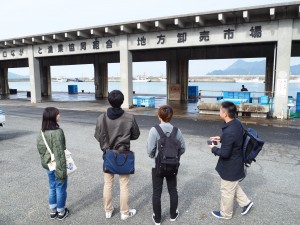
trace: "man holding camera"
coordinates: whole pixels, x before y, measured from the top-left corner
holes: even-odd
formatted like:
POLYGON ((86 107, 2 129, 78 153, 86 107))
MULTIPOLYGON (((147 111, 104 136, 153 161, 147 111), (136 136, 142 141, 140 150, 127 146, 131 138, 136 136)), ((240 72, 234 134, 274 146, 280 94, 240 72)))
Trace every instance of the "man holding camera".
POLYGON ((226 101, 221 103, 220 112, 220 116, 225 122, 222 128, 222 133, 221 137, 217 136, 209 138, 213 143, 208 143, 212 153, 219 157, 216 169, 221 178, 221 198, 220 211, 213 211, 212 215, 218 218, 225 219, 231 219, 233 214, 233 207, 234 199, 236 199, 240 207, 242 207, 241 215, 246 215, 254 204, 248 198, 239 185, 239 181, 245 177, 244 164, 242 156, 243 134, 243 128, 241 122, 235 118, 237 109, 234 103, 226 101), (221 146, 220 148, 216 146, 214 142, 220 142, 221 146))

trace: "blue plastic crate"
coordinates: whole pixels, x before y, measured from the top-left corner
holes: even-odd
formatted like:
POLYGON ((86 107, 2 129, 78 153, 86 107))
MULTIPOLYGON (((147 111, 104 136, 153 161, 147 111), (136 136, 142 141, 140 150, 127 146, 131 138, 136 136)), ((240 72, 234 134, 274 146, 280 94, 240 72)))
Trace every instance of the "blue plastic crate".
POLYGON ((134 96, 133 99, 133 105, 136 106, 141 106, 141 98, 137 96, 134 96))
POLYGON ((151 96, 137 96, 133 97, 133 105, 137 106, 150 107, 155 107, 155 97, 151 96))
POLYGON ((268 105, 269 101, 269 97, 267 96, 262 96, 258 98, 258 103, 262 105, 268 105))

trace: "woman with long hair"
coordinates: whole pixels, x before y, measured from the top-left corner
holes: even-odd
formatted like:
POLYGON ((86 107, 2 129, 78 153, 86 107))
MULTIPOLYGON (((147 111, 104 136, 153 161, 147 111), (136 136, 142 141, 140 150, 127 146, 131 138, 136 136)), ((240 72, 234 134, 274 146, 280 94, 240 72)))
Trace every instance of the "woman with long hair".
POLYGON ((69 210, 65 207, 66 203, 67 195, 66 188, 67 190, 67 182, 68 178, 67 175, 66 160, 64 151, 66 148, 65 138, 63 130, 59 127, 58 123, 60 116, 59 110, 54 107, 48 107, 44 109, 43 115, 41 132, 37 138, 37 148, 40 154, 42 167, 45 169, 48 175, 49 183, 49 198, 50 218, 55 219, 62 220, 68 216, 69 210), (54 156, 56 162, 56 166, 55 170, 50 171, 48 164, 51 160, 51 156, 49 151, 47 149, 45 141, 46 141, 54 156), (45 142, 43 136, 44 134, 45 142))

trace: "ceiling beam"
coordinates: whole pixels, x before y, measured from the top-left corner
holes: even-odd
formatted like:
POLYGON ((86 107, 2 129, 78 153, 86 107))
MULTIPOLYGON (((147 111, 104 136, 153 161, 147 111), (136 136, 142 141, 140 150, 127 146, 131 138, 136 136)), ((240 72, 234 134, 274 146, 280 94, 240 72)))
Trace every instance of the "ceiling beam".
POLYGON ((77 39, 76 36, 70 33, 67 33, 67 31, 64 35, 66 39, 72 40, 76 40, 77 39))
POLYGON ((184 24, 181 19, 175 18, 174 20, 174 24, 180 28, 184 28, 184 24))
POLYGON ((147 32, 149 29, 146 25, 141 23, 137 23, 137 29, 139 30, 143 30, 141 31, 147 32))
POLYGON ((132 29, 127 26, 121 25, 120 27, 120 31, 127 33, 132 33, 132 29))
POLYGON ((90 32, 91 35, 95 37, 99 37, 103 36, 103 33, 98 30, 94 29, 91 29, 90 32))
POLYGON ((61 37, 63 36, 58 34, 53 34, 53 39, 56 40, 61 41, 65 41, 65 38, 61 37))
POLYGON ((115 35, 118 33, 116 31, 109 27, 105 27, 105 33, 107 33, 111 35, 115 35))
POLYGON ((47 42, 54 42, 53 38, 52 38, 48 36, 42 36, 42 41, 47 42))
POLYGON ((275 18, 275 8, 270 8, 270 16, 271 20, 274 20, 275 18))
POLYGON ((32 44, 32 40, 30 39, 24 39, 23 37, 22 42, 24 44, 32 44))
POLYGON ((160 29, 161 30, 165 30, 166 28, 166 26, 160 21, 155 21, 155 27, 160 29))
POLYGON ((86 39, 90 38, 90 35, 87 33, 83 31, 77 31, 77 36, 83 38, 88 38, 86 39))
POLYGON ((224 14, 223 13, 219 13, 218 15, 218 19, 222 24, 226 24, 226 19, 224 14))
POLYGON ((37 37, 32 37, 31 41, 32 39, 32 43, 42 43, 43 42, 41 38, 37 37))
POLYGON ((247 11, 243 11, 243 20, 244 18, 245 22, 249 22, 250 18, 249 16, 249 12, 247 11))
POLYGON ((203 18, 204 17, 198 16, 195 17, 195 22, 199 24, 200 26, 204 26, 205 24, 205 22, 203 18))

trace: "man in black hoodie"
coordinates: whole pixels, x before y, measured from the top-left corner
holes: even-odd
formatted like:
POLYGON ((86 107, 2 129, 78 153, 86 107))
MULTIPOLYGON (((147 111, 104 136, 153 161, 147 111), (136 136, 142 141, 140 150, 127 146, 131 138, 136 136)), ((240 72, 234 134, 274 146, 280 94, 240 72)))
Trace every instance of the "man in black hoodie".
POLYGON ((243 128, 241 122, 235 118, 237 109, 235 104, 228 101, 226 101, 221 103, 220 112, 220 116, 224 121, 222 128, 222 133, 221 137, 217 136, 209 138, 212 141, 216 141, 221 143, 220 147, 213 144, 209 145, 213 154, 220 157, 219 158, 216 169, 221 178, 221 198, 220 211, 213 211, 212 215, 218 218, 225 219, 231 219, 233 214, 233 205, 235 198, 242 209, 241 215, 246 215, 253 205, 253 203, 247 196, 239 185, 239 181, 245 177, 244 166, 242 155, 243 135, 243 128))
MULTIPOLYGON (((124 100, 124 96, 122 92, 118 90, 114 90, 109 93, 108 98, 109 103, 112 107, 108 108, 106 113, 101 114, 97 120, 95 132, 94 136, 100 144, 101 151, 108 149, 125 150, 130 150, 130 140, 135 140, 139 138, 140 132, 139 128, 133 115, 126 113, 121 107, 124 100), (106 121, 108 130, 106 131, 104 129, 103 122, 104 118, 106 121), (108 142, 105 140, 106 132, 108 132, 109 140, 108 142)), ((129 193, 128 189, 129 177, 131 175, 119 175, 120 191, 120 207, 121 219, 124 220, 135 215, 137 210, 128 208, 128 199, 129 193)), ((114 208, 112 205, 112 191, 114 179, 114 174, 104 173, 104 178, 103 199, 104 205, 105 215, 107 219, 111 218, 114 208)))

